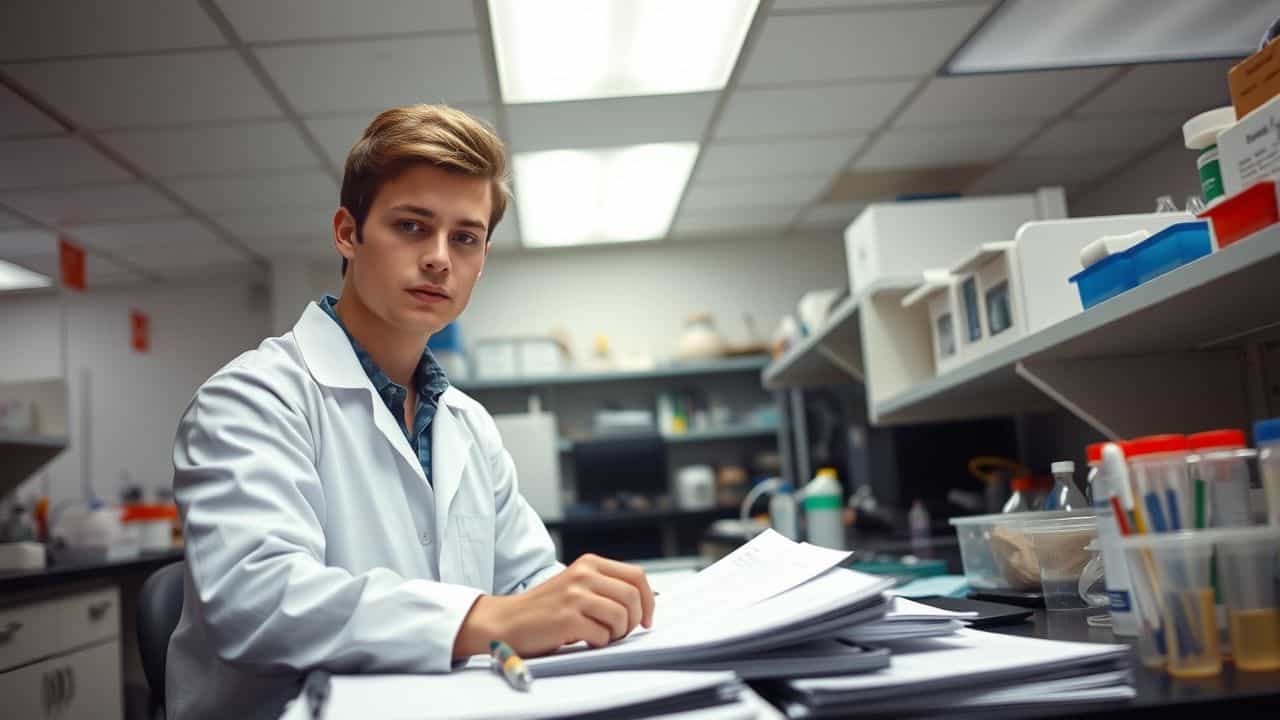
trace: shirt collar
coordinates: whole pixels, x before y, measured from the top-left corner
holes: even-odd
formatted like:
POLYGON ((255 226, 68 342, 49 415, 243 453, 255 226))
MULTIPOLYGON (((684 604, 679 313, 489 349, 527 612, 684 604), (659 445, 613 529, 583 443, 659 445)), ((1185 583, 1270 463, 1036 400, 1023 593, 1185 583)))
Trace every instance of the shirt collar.
MULTIPOLYGON (((320 308, 341 328, 351 345, 360 363, 376 390, 381 394, 388 386, 396 385, 374 361, 349 331, 336 311, 337 297, 326 293, 319 302, 320 308)), ((428 348, 424 348, 423 354, 414 372, 413 383, 421 399, 435 401, 449 388, 449 382, 447 376, 428 348)))

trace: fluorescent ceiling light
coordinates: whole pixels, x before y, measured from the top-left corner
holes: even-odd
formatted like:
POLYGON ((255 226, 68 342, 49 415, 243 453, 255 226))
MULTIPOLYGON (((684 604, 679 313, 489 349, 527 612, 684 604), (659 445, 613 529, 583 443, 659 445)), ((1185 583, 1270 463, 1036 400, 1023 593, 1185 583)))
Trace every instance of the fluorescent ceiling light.
POLYGON ((518 154, 514 157, 515 197, 523 243, 526 247, 546 247, 649 240, 663 237, 667 232, 698 152, 697 142, 652 144, 596 150, 563 150, 518 154))
POLYGON ((727 83, 759 0, 488 0, 502 97, 506 103, 530 103, 626 96, 686 93, 722 89, 727 83))
POLYGON ((1193 0, 1007 0, 951 59, 946 70, 951 74, 999 72, 1184 60, 1240 57, 1254 52, 1265 30, 1276 18, 1276 4, 1269 0, 1233 0, 1229 4, 1193 0))
POLYGON ((52 285, 52 280, 47 276, 31 271, 26 268, 0 259, 0 292, 48 287, 52 285))

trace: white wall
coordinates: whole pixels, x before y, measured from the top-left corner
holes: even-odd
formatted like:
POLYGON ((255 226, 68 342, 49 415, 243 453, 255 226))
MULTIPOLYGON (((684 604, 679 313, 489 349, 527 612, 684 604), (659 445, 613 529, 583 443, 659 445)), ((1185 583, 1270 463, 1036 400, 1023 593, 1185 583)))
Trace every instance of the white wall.
MULTIPOLYGON (((146 488, 171 486, 172 474, 171 450, 176 424, 196 388, 217 369, 243 351, 256 346, 270 329, 270 309, 260 293, 254 295, 249 282, 229 281, 201 286, 111 289, 66 295, 69 416, 71 446, 48 467, 53 501, 80 497, 86 443, 83 433, 84 378, 88 378, 89 417, 88 464, 97 494, 115 499, 122 471, 146 488), (151 351, 141 355, 130 348, 129 310, 140 309, 150 316, 151 351)), ((0 297, 0 381, 55 377, 61 374, 60 312, 58 295, 0 297)), ((32 491, 35 478, 19 493, 32 491)))
POLYGON ((659 360, 672 356, 687 316, 697 312, 711 312, 722 335, 734 343, 748 339, 743 313, 751 313, 763 339, 768 340, 784 313, 791 312, 804 291, 825 287, 844 288, 848 283, 842 240, 837 230, 822 236, 760 239, 726 239, 698 242, 669 241, 657 244, 491 255, 460 325, 467 346, 482 338, 544 334, 559 326, 568 331, 576 360, 589 358, 595 334, 608 334, 615 355, 650 355, 659 360))
MULTIPOLYGON (((492 253, 460 323, 465 344, 470 348, 478 339, 546 334, 559 327, 568 331, 577 361, 588 359, 596 333, 608 334, 615 355, 650 355, 659 360, 671 357, 687 316, 697 312, 712 312, 720 332, 733 343, 748 340, 742 313, 751 312, 763 340, 768 340, 784 313, 792 312, 802 293, 814 288, 849 286, 841 232, 834 229, 823 234, 784 238, 729 239, 554 250, 492 253)), ((273 261, 272 305, 276 332, 285 332, 293 325, 305 304, 327 292, 336 294, 340 288, 336 261, 273 261)))
POLYGON ((1151 155, 1114 174, 1095 187, 1084 189, 1071 198, 1069 205, 1070 213, 1074 217, 1153 212, 1155 207, 1155 199, 1161 195, 1171 195, 1179 209, 1183 208, 1188 195, 1200 195, 1200 185, 1196 162, 1196 152, 1184 148, 1180 135, 1170 139, 1151 155))

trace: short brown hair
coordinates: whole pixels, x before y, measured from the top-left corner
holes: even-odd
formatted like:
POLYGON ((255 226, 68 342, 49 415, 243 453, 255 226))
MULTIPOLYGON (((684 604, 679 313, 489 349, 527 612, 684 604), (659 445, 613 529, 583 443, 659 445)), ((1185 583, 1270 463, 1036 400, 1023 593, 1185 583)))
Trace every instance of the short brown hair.
MULTIPOLYGON (((462 111, 445 105, 418 104, 388 109, 376 116, 350 151, 346 160, 340 196, 340 203, 356 220, 358 242, 364 224, 379 188, 411 164, 426 163, 462 174, 492 179, 491 206, 487 242, 505 212, 508 198, 506 146, 490 127, 462 111)), ((341 270, 345 273, 348 263, 344 257, 341 270)))

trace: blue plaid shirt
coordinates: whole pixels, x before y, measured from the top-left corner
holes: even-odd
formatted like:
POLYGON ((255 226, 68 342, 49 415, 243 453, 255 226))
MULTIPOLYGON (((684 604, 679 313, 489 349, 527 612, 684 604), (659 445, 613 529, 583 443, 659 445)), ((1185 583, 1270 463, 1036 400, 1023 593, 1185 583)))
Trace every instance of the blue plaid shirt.
POLYGON ((426 348, 414 372, 413 382, 417 395, 417 402, 412 429, 404 424, 404 405, 407 389, 395 383, 384 373, 350 333, 334 309, 337 299, 330 295, 325 295, 318 304, 338 325, 346 335, 362 367, 379 395, 401 427, 418 458, 428 482, 432 482, 431 465, 431 439, 430 426, 438 407, 439 398, 449 387, 448 380, 442 368, 426 348))

